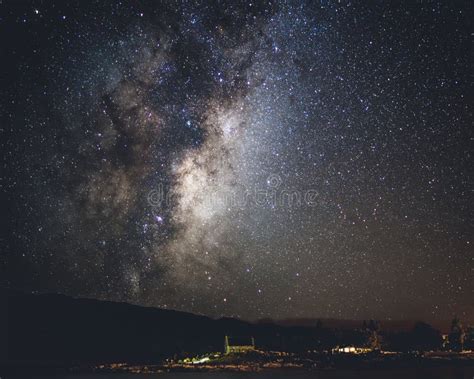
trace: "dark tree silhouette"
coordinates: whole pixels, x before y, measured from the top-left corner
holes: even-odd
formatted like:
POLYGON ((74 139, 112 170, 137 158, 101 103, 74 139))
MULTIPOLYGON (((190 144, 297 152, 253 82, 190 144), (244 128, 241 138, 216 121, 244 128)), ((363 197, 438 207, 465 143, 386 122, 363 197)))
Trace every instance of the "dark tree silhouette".
POLYGON ((464 342, 465 334, 461 323, 458 317, 455 317, 452 321, 451 326, 451 330, 448 337, 449 345, 450 350, 457 351, 462 351, 464 347, 464 342))
POLYGON ((376 351, 381 349, 382 337, 381 339, 380 330, 380 324, 378 321, 370 320, 367 324, 364 320, 363 327, 365 326, 366 333, 367 337, 367 341, 366 345, 370 348, 376 351))

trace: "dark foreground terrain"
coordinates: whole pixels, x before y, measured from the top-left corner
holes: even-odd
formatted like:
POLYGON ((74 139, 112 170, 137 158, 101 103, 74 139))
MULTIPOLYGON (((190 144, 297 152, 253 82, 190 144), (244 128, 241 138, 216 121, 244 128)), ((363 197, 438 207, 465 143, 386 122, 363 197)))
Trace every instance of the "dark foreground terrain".
POLYGON ((227 372, 205 373, 167 373, 162 375, 118 374, 82 375, 64 376, 73 379, 125 379, 155 377, 162 377, 165 379, 204 379, 208 378, 213 379, 281 379, 285 378, 304 379, 398 379, 472 379, 474 372, 474 368, 438 367, 439 368, 395 369, 375 369, 349 370, 345 369, 329 370, 322 370, 309 372, 305 371, 267 371, 255 373, 237 373, 227 372))
POLYGON ((265 371, 244 373, 238 372, 173 372, 158 374, 111 373, 69 373, 47 374, 32 373, 24 375, 15 375, 14 378, 57 378, 80 379, 120 379, 151 378, 178 379, 279 379, 287 378, 302 379, 398 379, 471 379, 474 375, 474 367, 447 367, 395 368, 387 369, 382 368, 370 369, 340 369, 308 371, 296 370, 269 370, 265 371))
POLYGON ((315 343, 320 343, 316 336, 327 338, 321 334, 328 332, 309 327, 288 327, 271 324, 254 324, 230 318, 214 319, 189 313, 153 308, 142 307, 128 304, 86 299, 78 299, 60 295, 26 295, 3 291, 1 298, 2 335, 4 335, 0 362, 11 364, 57 365, 62 366, 120 362, 158 362, 166 358, 178 356, 189 356, 223 350, 224 335, 254 336, 263 350, 276 350, 301 351, 316 347, 315 343))
POLYGON ((233 319, 213 319, 188 313, 95 300, 79 299, 58 295, 27 295, 3 291, 1 300, 2 334, 0 377, 43 377, 106 378, 110 376, 127 378, 137 375, 163 375, 170 378, 211 377, 218 379, 240 377, 278 378, 289 375, 295 378, 370 378, 374 377, 437 378, 474 378, 474 357, 472 353, 424 353, 414 352, 354 354, 332 354, 331 347, 357 342, 363 336, 363 332, 338 330, 316 326, 281 326, 269 322, 255 324, 233 319), (222 355, 224 335, 254 336, 259 350, 246 355, 222 355), (194 360, 208 356, 210 360, 197 364, 194 360))

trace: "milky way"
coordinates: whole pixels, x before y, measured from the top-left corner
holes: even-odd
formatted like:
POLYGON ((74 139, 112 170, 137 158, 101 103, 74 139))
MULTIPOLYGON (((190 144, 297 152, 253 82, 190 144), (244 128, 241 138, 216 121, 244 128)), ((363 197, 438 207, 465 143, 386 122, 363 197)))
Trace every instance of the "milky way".
POLYGON ((215 316, 234 316, 252 319, 271 317, 404 318, 446 319, 455 314, 474 320, 472 170, 473 127, 469 21, 469 5, 445 3, 359 5, 348 2, 233 2, 164 4, 156 2, 4 2, 0 4, 4 82, 2 100, 3 201, 6 209, 0 284, 27 291, 55 292, 183 310, 215 316))

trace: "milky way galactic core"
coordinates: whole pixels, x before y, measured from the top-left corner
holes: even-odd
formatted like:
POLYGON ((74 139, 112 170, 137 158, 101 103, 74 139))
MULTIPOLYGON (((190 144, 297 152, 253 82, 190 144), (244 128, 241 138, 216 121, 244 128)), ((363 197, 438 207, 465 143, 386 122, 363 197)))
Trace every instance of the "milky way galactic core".
POLYGON ((471 42, 472 6, 467 2, 383 2, 281 1, 277 2, 3 1, 0 5, 2 72, 2 175, 3 229, 0 285, 27 291, 53 292, 183 310, 216 316, 235 316, 249 319, 298 317, 447 319, 455 315, 474 320, 473 178, 472 163, 473 140, 471 42))

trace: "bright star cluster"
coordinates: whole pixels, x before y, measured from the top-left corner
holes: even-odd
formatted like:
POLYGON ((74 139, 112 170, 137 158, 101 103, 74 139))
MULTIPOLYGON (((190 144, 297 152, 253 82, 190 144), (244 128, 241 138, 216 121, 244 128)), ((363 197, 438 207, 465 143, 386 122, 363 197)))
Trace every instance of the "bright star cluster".
POLYGON ((356 3, 347 1, 169 2, 127 1, 6 1, 0 4, 2 86, 1 117, 3 227, 0 285, 28 291, 53 292, 183 310, 210 315, 249 318, 327 317, 353 319, 377 318, 442 320, 455 315, 474 321, 474 244, 472 155, 474 136, 472 112, 470 6, 454 2, 356 3))

